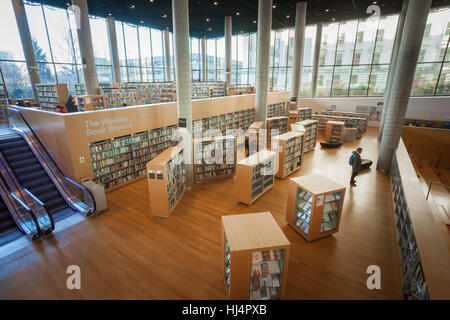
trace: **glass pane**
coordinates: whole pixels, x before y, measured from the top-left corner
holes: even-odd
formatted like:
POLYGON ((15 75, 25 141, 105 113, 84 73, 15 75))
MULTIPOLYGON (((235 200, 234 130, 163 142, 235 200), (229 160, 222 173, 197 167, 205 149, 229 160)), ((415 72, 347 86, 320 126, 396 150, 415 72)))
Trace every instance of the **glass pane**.
POLYGON ((335 67, 332 90, 332 96, 347 96, 350 78, 351 66, 343 66, 341 67, 335 67))
POLYGON ((55 7, 43 6, 46 19, 50 40, 53 56, 55 62, 68 63, 75 63, 75 55, 72 44, 71 36, 71 32, 68 21, 66 11, 55 7))
POLYGON ((238 53, 239 68, 248 68, 248 51, 249 39, 248 35, 239 35, 238 38, 238 49, 239 55, 238 53))
POLYGON ((297 187, 297 193, 294 218, 293 222, 295 226, 301 230, 306 234, 310 233, 309 232, 310 222, 311 216, 311 212, 313 201, 313 195, 306 191, 301 189, 302 188, 297 187))
POLYGON ((201 59, 200 55, 199 46, 199 39, 195 38, 191 38, 191 66, 192 70, 200 70, 201 59))
POLYGON ((155 68, 154 71, 154 77, 155 75, 154 81, 164 81, 165 77, 164 73, 164 69, 162 68, 155 68))
POLYGON ((320 53, 319 62, 319 66, 328 65, 334 65, 336 46, 338 27, 338 23, 332 23, 324 26, 322 32, 322 36, 320 53))
POLYGON ((361 19, 359 22, 357 35, 355 47, 355 51, 353 60, 353 64, 357 65, 362 64, 371 64, 372 60, 377 30, 378 20, 368 19, 361 19))
MULTIPOLYGON (((288 58, 288 66, 289 66, 293 67, 294 61, 294 52, 295 32, 295 28, 290 28, 289 31, 289 39, 288 58)), ((306 39, 306 31, 305 33, 305 41, 306 39)), ((305 60, 305 57, 304 58, 305 60)))
POLYGON ((311 96, 312 82, 312 74, 313 68, 311 67, 303 67, 302 70, 301 84, 301 88, 300 95, 303 97, 309 97, 311 96))
POLYGON ((96 64, 105 65, 111 65, 111 61, 110 57, 108 35, 107 30, 106 19, 102 18, 96 18, 90 17, 89 22, 90 20, 90 25, 93 42, 93 46, 95 59, 96 64))
POLYGON ((450 8, 445 8, 443 9, 433 10, 429 13, 426 27, 422 44, 419 58, 419 62, 435 62, 443 60, 449 36, 446 31, 447 24, 449 23, 450 17, 450 8))
POLYGON ((2 42, 0 52, 0 59, 19 60, 25 60, 18 31, 14 13, 12 7, 11 1, 0 1, 0 30, 8 30, 8 32, 2 32, 2 42))
POLYGON ((389 64, 394 43, 395 36, 397 25, 398 15, 393 15, 380 18, 378 30, 376 37, 377 41, 376 46, 373 62, 373 64, 389 64))
POLYGON ((150 68, 145 67, 141 69, 143 70, 142 71, 143 81, 146 82, 152 82, 153 80, 152 73, 152 69, 150 68))
POLYGON ((26 4, 25 7, 27 15, 30 31, 35 51, 36 59, 39 62, 51 62, 51 55, 46 32, 42 10, 41 5, 36 5, 26 4))
POLYGON ((325 200, 323 212, 321 228, 320 229, 320 233, 329 232, 327 231, 335 230, 337 226, 338 220, 338 216, 342 200, 342 192, 337 192, 333 193, 325 195, 325 200))
POLYGON ((384 94, 386 85, 388 69, 389 69, 389 65, 383 65, 375 66, 375 64, 372 68, 372 72, 370 77, 369 86, 369 91, 368 95, 371 96, 383 96, 384 94))
POLYGON ((238 77, 239 75, 238 83, 241 84, 247 84, 248 82, 248 69, 246 68, 241 68, 240 67, 238 77))
MULTIPOLYGON (((288 67, 287 69, 286 84, 286 90, 291 90, 292 74, 292 67, 288 67)), ((303 73, 302 75, 302 80, 303 78, 303 73)), ((304 67, 303 69, 305 69, 304 67)))
POLYGON ((274 85, 273 85, 275 90, 285 90, 286 82, 286 69, 285 67, 281 67, 279 68, 274 68, 274 85))
POLYGON ((112 66, 101 66, 97 65, 97 69, 98 81, 100 83, 110 83, 114 82, 113 79, 113 73, 112 66))
POLYGON ((151 29, 151 42, 153 54, 153 65, 155 69, 155 77, 156 81, 164 81, 164 74, 162 74, 162 78, 160 78, 160 73, 158 70, 158 77, 156 74, 156 68, 164 68, 163 50, 162 37, 161 30, 151 29))
MULTIPOLYGON (((116 35, 118 48, 119 56, 119 65, 124 67, 126 66, 125 55, 124 40, 123 33, 122 22, 115 21, 116 27, 116 35)), ((125 81, 126 77, 124 79, 123 74, 121 77, 122 81, 125 81)))
POLYGON ((232 74, 231 78, 232 83, 236 83, 236 73, 237 55, 237 48, 238 50, 237 43, 237 36, 232 36, 232 46, 231 50, 232 54, 232 74))
POLYGON ((141 81, 140 76, 140 71, 138 67, 130 67, 129 65, 128 70, 128 76, 129 74, 128 82, 139 82, 141 81))
POLYGON ((256 69, 252 68, 250 69, 249 70, 249 75, 248 84, 253 85, 251 86, 256 86, 256 80, 255 75, 256 69))
POLYGON ((332 79, 333 69, 333 67, 319 67, 317 89, 316 95, 320 97, 326 97, 330 96, 332 79))
POLYGON ((413 84, 412 89, 411 95, 434 95, 435 90, 438 78, 441 65, 440 63, 424 63, 417 65, 413 84))
MULTIPOLYGON (((152 67, 151 58, 151 48, 150 33, 150 29, 146 27, 139 27, 139 40, 141 55, 141 62, 143 67, 146 67, 150 68, 152 67)), ((148 75, 146 74, 146 79, 148 79, 148 75)), ((148 73, 148 70, 144 72, 148 73)), ((146 81, 150 81, 152 80, 148 80, 146 81)))
POLYGON ((9 97, 15 99, 24 98, 28 98, 33 97, 33 94, 25 62, 8 62, 0 60, 0 67, 2 71, 4 78, 9 97))
POLYGON ((226 65, 225 58, 225 40, 223 37, 218 39, 216 44, 217 48, 217 68, 220 69, 225 69, 226 65))
POLYGON ((357 20, 351 20, 349 21, 341 22, 339 28, 338 43, 336 56, 336 60, 335 65, 348 65, 352 64, 352 60, 355 41, 356 32, 357 24, 357 20))
MULTIPOLYGON (((137 28, 134 26, 127 24, 124 23, 124 32, 126 48, 127 64, 128 67, 138 67, 139 65, 139 54, 137 32, 137 28)), ((136 72, 136 70, 133 70, 134 75, 136 72)), ((130 78, 131 76, 131 71, 130 73, 130 78)))
POLYGON ((256 68, 256 53, 257 49, 256 40, 256 33, 252 33, 250 36, 250 43, 249 56, 250 54, 249 61, 249 68, 256 68))
POLYGON ((271 31, 270 49, 270 67, 273 67, 274 47, 275 49, 275 31, 271 31))
POLYGON ((207 65, 208 71, 212 70, 213 72, 215 69, 215 49, 216 51, 215 44, 215 39, 207 39, 206 49, 207 51, 207 65))
POLYGON ((41 83, 48 84, 52 84, 56 83, 56 80, 54 72, 53 64, 51 63, 38 63, 38 69, 40 77, 41 83))
POLYGON ((436 94, 443 95, 450 95, 450 63, 444 63, 441 73, 436 94))
POLYGON ((288 43, 289 29, 284 29, 284 30, 276 32, 275 44, 274 61, 273 63, 274 67, 283 67, 287 66, 287 57, 288 43))
POLYGON ((127 70, 126 67, 122 67, 121 65, 120 69, 121 77, 122 82, 128 82, 127 70))
POLYGON ((354 66, 352 72, 350 82, 350 88, 349 95, 352 96, 366 96, 367 94, 369 80, 370 70, 370 66, 354 66))
POLYGON ((76 83, 79 83, 77 75, 77 66, 73 64, 55 64, 56 70, 58 77, 58 82, 61 83, 67 83, 68 87, 72 94, 73 93, 74 93, 76 83))
POLYGON ((314 51, 316 34, 316 27, 315 25, 313 26, 307 26, 305 30, 304 44, 303 57, 303 66, 313 66, 314 51))

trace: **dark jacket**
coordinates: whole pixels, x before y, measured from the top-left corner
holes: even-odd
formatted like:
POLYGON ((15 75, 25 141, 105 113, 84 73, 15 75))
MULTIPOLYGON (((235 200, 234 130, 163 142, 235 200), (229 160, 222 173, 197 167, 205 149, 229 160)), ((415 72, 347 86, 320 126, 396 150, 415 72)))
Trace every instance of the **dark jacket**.
POLYGON ((73 102, 72 99, 68 99, 65 106, 68 113, 77 112, 78 112, 78 110, 76 106, 73 102))
POLYGON ((360 154, 356 151, 353 151, 353 160, 352 171, 358 173, 361 169, 361 158, 360 154))

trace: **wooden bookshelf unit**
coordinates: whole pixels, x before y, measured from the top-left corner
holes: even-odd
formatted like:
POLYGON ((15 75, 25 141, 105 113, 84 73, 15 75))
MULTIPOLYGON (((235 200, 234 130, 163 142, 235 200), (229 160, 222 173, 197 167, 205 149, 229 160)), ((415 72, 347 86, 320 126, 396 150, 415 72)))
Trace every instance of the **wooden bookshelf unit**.
POLYGON ((100 90, 102 95, 105 97, 106 105, 110 108, 118 108, 123 107, 123 103, 129 106, 139 105, 140 103, 137 94, 137 87, 125 87, 121 88, 109 87, 104 87, 100 90))
POLYGON ((303 161, 303 149, 304 133, 292 131, 286 133, 272 138, 271 146, 273 151, 277 153, 277 159, 278 169, 275 175, 275 177, 282 179, 301 168, 303 161))
POLYGON ((290 179, 288 189, 288 199, 286 211, 286 220, 293 229, 303 236, 307 241, 311 241, 328 236, 334 233, 338 232, 341 217, 346 188, 330 179, 320 174, 315 173, 290 179))
POLYGON ((236 186, 236 193, 239 201, 245 204, 250 205, 274 186, 275 151, 262 150, 242 160, 237 163, 236 176, 237 181, 236 186))
POLYGON ((304 138, 304 142, 303 153, 310 152, 308 151, 314 150, 316 143, 317 139, 318 121, 316 120, 303 120, 305 121, 298 122, 295 124, 291 126, 293 131, 297 131, 302 132, 305 134, 304 138))
POLYGON ((367 131, 368 122, 369 120, 370 114, 364 113, 351 112, 337 111, 327 110, 323 110, 322 113, 324 115, 329 115, 346 117, 355 118, 360 118, 364 119, 363 122, 362 131, 365 132, 367 131))
POLYGON ((194 179, 195 183, 206 181, 210 179, 225 177, 231 177, 235 175, 236 161, 236 138, 233 136, 222 136, 218 137, 207 137, 198 139, 194 139, 193 143, 194 145, 194 179))
POLYGON ((223 271, 225 288, 228 299, 237 300, 257 300, 284 299, 286 286, 291 244, 270 212, 222 216, 222 251, 224 255, 224 266, 223 271))
POLYGON ((100 95, 84 95, 80 96, 75 96, 76 101, 76 105, 78 106, 80 111, 89 111, 106 109, 106 105, 104 96, 100 95))
POLYGON ((248 155, 251 155, 257 152, 258 152, 260 145, 260 140, 262 136, 260 130, 263 128, 264 122, 253 122, 245 133, 246 138, 247 136, 248 142, 248 155))
POLYGON ((328 121, 326 125, 325 136, 325 140, 331 142, 340 142, 342 139, 343 132, 345 123, 340 121, 328 121))
POLYGON ((43 110, 56 112, 56 105, 66 106, 65 105, 68 99, 69 94, 68 87, 66 83, 60 83, 56 84, 37 84, 35 85, 38 96, 40 107, 43 110))
POLYGON ((286 114, 286 102, 281 102, 279 103, 267 105, 267 118, 278 117, 285 116, 286 114))
POLYGON ((288 129, 289 121, 288 117, 282 116, 280 117, 276 117, 268 118, 266 119, 267 139, 267 148, 270 149, 270 145, 272 136, 284 134, 284 133, 288 132, 288 129), (277 135, 274 131, 275 131, 278 130, 278 131, 277 135))
POLYGON ((148 186, 150 201, 150 207, 149 216, 168 217, 187 190, 186 183, 183 147, 177 146, 175 147, 171 147, 146 164, 148 186))
POLYGON ((302 121, 306 120, 311 119, 312 115, 312 108, 308 108, 304 107, 306 108, 298 108, 297 113, 298 111, 298 120, 296 121, 302 121))

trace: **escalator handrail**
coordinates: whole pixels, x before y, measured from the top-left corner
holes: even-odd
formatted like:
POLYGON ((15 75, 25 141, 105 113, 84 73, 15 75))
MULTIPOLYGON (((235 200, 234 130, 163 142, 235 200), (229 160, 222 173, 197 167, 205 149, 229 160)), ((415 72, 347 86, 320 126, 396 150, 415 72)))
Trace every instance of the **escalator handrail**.
POLYGON ((1 196, 10 213, 19 229, 27 235, 31 235, 34 240, 40 237, 41 232, 39 224, 35 215, 31 209, 18 197, 10 190, 5 181, 3 175, 0 174, 0 180, 1 196), (31 229, 29 234, 25 227, 25 223, 22 225, 21 221, 23 221, 21 215, 16 213, 16 207, 12 204, 12 200, 18 202, 18 207, 26 211, 29 216, 31 216, 36 229, 36 233, 33 233, 31 229))
MULTIPOLYGON (((8 108, 8 110, 17 114, 23 122, 31 134, 26 133, 22 129, 15 127, 11 128, 15 130, 20 133, 20 134, 31 148, 36 157, 40 160, 40 162, 46 170, 50 177, 68 204, 74 209, 78 211, 85 212, 84 208, 78 208, 78 206, 64 186, 59 180, 58 175, 63 178, 71 184, 80 189, 81 186, 65 176, 54 162, 53 158, 50 155, 37 136, 33 131, 30 126, 26 120, 22 115, 19 110, 8 108), (53 168, 59 172, 55 173, 50 167, 39 153, 44 152, 48 160, 53 162, 53 168), (36 139, 36 144, 34 141, 32 140, 36 139), (41 147, 37 146, 37 142, 41 147)), ((83 191, 87 192, 93 203, 93 208, 88 209, 87 215, 94 213, 96 209, 96 203, 95 199, 89 189, 82 187, 83 191)))
POLYGON ((45 209, 49 217, 51 224, 51 230, 54 230, 55 228, 55 223, 53 217, 53 216, 50 212, 50 211, 46 205, 32 193, 26 188, 23 188, 26 193, 31 197, 40 205, 45 209))
MULTIPOLYGON (((0 174, 5 187, 9 189, 9 192, 12 192, 16 197, 20 199, 15 193, 16 191, 21 197, 22 203, 27 203, 27 208, 31 205, 35 205, 39 208, 41 206, 44 212, 48 217, 51 224, 51 230, 54 230, 54 226, 53 219, 52 215, 46 206, 34 195, 23 187, 21 185, 17 179, 5 158, 2 151, 0 151, 0 172, 3 174, 0 174), (8 175, 8 182, 6 179, 6 175, 8 175), (25 193, 21 191, 24 189, 25 193)), ((32 212, 34 217, 36 217, 36 213, 30 209, 32 212)))

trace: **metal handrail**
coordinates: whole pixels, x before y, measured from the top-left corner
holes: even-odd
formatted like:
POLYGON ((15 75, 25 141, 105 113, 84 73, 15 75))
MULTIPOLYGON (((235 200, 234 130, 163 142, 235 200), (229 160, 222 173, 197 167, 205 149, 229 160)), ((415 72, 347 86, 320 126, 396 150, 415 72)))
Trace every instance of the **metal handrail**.
POLYGON ((65 176, 54 162, 53 158, 49 154, 37 136, 36 136, 26 120, 21 114, 19 110, 8 108, 8 111, 12 112, 18 116, 27 132, 11 123, 11 117, 9 117, 11 127, 22 136, 30 147, 32 151, 38 159, 46 172, 55 184, 56 187, 70 206, 76 211, 84 213, 89 216, 96 211, 96 206, 95 199, 89 189, 83 187, 73 181, 65 176), (74 193, 69 190, 71 188, 79 189, 88 199, 91 204, 86 203, 79 196, 79 199, 74 198, 74 193), (84 206, 88 206, 87 210, 84 206))
POLYGON ((412 144, 412 142, 409 146, 408 151, 408 153, 415 155, 411 152, 413 146, 417 146, 421 148, 432 152, 438 155, 438 159, 436 164, 435 167, 436 168, 438 168, 440 161, 441 161, 442 153, 441 153, 437 151, 419 144, 412 144))

